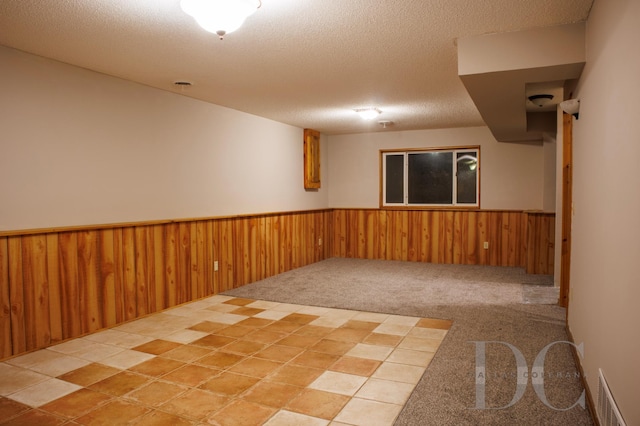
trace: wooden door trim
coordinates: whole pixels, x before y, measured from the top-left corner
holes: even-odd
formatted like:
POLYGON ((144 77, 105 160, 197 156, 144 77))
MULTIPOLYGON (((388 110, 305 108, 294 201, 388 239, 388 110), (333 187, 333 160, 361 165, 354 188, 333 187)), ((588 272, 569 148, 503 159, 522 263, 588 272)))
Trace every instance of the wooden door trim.
POLYGON ((569 305, 570 278, 571 240, 572 202, 572 170, 573 166, 572 151, 572 115, 563 113, 563 138, 562 161, 562 219, 561 230, 562 234, 561 247, 560 291, 559 298, 559 305, 567 308, 567 316, 569 305))

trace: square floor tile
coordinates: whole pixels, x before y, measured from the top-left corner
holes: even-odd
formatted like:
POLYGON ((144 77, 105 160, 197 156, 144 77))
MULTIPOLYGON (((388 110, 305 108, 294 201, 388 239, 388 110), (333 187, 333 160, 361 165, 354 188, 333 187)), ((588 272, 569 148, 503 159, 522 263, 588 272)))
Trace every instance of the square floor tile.
POLYGON ((414 317, 395 315, 390 315, 384 322, 384 324, 391 324, 408 326, 413 327, 419 322, 420 318, 414 317))
POLYGON ((435 319, 425 318, 421 318, 416 325, 417 327, 432 328, 436 329, 449 330, 452 325, 452 321, 448 320, 435 319))
POLYGON ((357 345, 355 342, 351 342, 339 341, 327 339, 322 339, 308 349, 315 351, 337 355, 344 355, 357 345))
POLYGON ((200 339, 196 340, 191 343, 192 345, 197 346, 214 349, 223 347, 232 343, 238 339, 223 336, 213 335, 208 335, 200 339))
POLYGON ((167 358, 156 357, 130 368, 129 370, 141 374, 154 377, 158 377, 169 373, 185 365, 185 363, 167 358))
POLYGON ((261 351, 254 354, 254 357, 272 360, 273 361, 283 362, 284 363, 289 361, 297 356, 305 350, 304 348, 276 345, 271 345, 261 351))
POLYGON ((398 335, 384 334, 373 332, 363 341, 363 343, 382 346, 387 346, 394 347, 398 345, 402 340, 404 336, 398 335))
POLYGON ((282 367, 269 376, 268 375, 268 380, 282 383, 290 384, 296 386, 305 387, 310 384, 320 376, 323 372, 323 370, 303 366, 291 365, 288 364, 282 367))
POLYGON ((235 396, 240 394, 248 389, 260 381, 258 378, 249 377, 232 373, 224 372, 217 376, 216 376, 200 385, 198 388, 227 396, 235 396))
MULTIPOLYGON (((208 334, 210 333, 214 333, 224 328, 228 327, 228 325, 220 323, 208 321, 204 321, 189 327, 189 330, 203 332, 208 334)), ((204 337, 206 336, 201 336, 204 337)))
POLYGON ((402 342, 398 346, 398 348, 415 350, 435 353, 442 341, 433 339, 409 337, 405 337, 402 342))
POLYGON ((307 350, 292 360, 292 364, 307 366, 313 368, 326 369, 336 362, 339 358, 339 355, 335 355, 307 350))
POLYGON ((394 363, 411 365, 423 367, 427 367, 434 355, 434 354, 430 352, 418 351, 406 349, 395 349, 389 356, 386 361, 394 363))
POLYGON ((40 407, 40 406, 67 395, 80 389, 80 386, 64 381, 58 379, 52 378, 29 387, 12 394, 9 397, 14 400, 32 407, 40 407))
POLYGON ((322 316, 330 312, 331 308, 320 307, 316 306, 305 306, 300 309, 296 312, 303 314, 319 316, 322 316))
POLYGON ((261 343, 244 340, 238 340, 229 344, 224 347, 225 351, 235 353, 246 356, 251 355, 258 352, 266 347, 266 345, 261 343))
POLYGON ((183 345, 162 354, 160 357, 172 359, 179 361, 186 362, 192 362, 211 354, 213 350, 206 348, 188 345, 183 345))
POLYGON ((187 426, 194 425, 193 421, 178 417, 178 416, 160 411, 154 410, 140 417, 135 420, 135 426, 187 426))
POLYGON ((16 392, 20 390, 50 379, 50 377, 24 368, 2 363, 0 363, 0 395, 5 396, 16 392))
POLYGON ((256 330, 253 328, 241 326, 237 324, 236 325, 230 326, 216 332, 216 335, 224 336, 236 338, 240 338, 256 330))
POLYGON ((374 373, 371 377, 412 384, 414 385, 418 383, 426 368, 417 366, 401 364, 397 364, 389 362, 384 362, 374 373))
POLYGON ((193 387, 197 387, 204 382, 220 374, 223 371, 214 368, 193 364, 188 364, 173 371, 163 376, 162 375, 162 380, 193 387))
POLYGON ((83 367, 65 374, 58 377, 59 379, 85 387, 121 372, 120 369, 108 366, 98 363, 92 363, 83 367))
POLYGON ((64 355, 61 353, 47 349, 44 349, 32 352, 9 359, 4 362, 18 367, 27 368, 31 368, 40 364, 61 359, 64 355))
POLYGON ((136 351, 136 350, 125 349, 116 354, 101 360, 100 364, 124 370, 155 358, 155 355, 143 352, 136 351))
POLYGON ((306 348, 315 344, 321 339, 315 336, 308 336, 302 335, 292 334, 278 341, 278 345, 291 346, 293 347, 306 348))
POLYGON ((254 330, 244 338, 258 343, 269 344, 274 343, 286 337, 285 333, 274 332, 260 329, 254 330))
POLYGON ((296 323, 279 320, 280 321, 275 321, 267 326, 263 328, 263 330, 288 334, 293 332, 303 327, 305 325, 296 323))
POLYGON ((112 399, 114 397, 88 389, 82 388, 81 389, 41 406, 41 410, 67 418, 75 418, 85 414, 112 399))
POLYGON ((58 345, 48 348, 50 350, 62 353, 94 362, 99 362, 104 359, 114 355, 124 350, 124 348, 112 345, 95 342, 82 338, 68 341, 58 345))
POLYGON ((225 304, 239 306, 245 306, 254 302, 254 300, 252 299, 247 299, 245 298, 233 297, 221 303, 225 304))
POLYGON ((275 306, 269 309, 285 312, 292 313, 293 313, 305 308, 306 306, 302 305, 286 303, 279 303, 275 306))
POLYGON ((209 333, 188 329, 184 329, 165 336, 164 339, 171 342, 183 344, 187 344, 206 336, 209 333))
POLYGON ((244 315, 239 315, 231 313, 221 312, 212 313, 208 319, 211 321, 222 323, 229 325, 232 325, 241 322, 249 317, 244 315))
POLYGON ((370 378, 366 382, 355 395, 355 396, 360 398, 395 404, 404 405, 413 391, 415 386, 411 384, 394 381, 385 380, 370 378))
POLYGON ((334 328, 318 326, 316 325, 305 325, 294 332, 294 334, 306 336, 321 337, 323 338, 334 331, 334 328))
POLYGON ((283 320, 281 321, 292 322, 296 324, 305 325, 310 323, 319 318, 319 316, 315 315, 311 315, 299 313, 300 312, 294 312, 281 319, 283 320))
POLYGON ((265 405, 279 409, 283 407, 296 396, 302 392, 304 388, 287 384, 267 381, 261 381, 243 395, 243 399, 252 402, 263 405, 265 405))
POLYGON ((266 310, 271 309, 279 305, 279 303, 270 301, 254 300, 253 302, 244 306, 251 307, 252 307, 266 310))
POLYGON ((121 396, 151 381, 149 377, 144 376, 127 371, 122 372, 104 379, 89 386, 90 389, 116 396, 121 396))
POLYGON ((241 321, 236 324, 236 325, 240 326, 249 327, 256 329, 263 328, 273 323, 275 321, 267 319, 259 318, 258 318, 254 316, 241 321))
POLYGON ((392 348, 388 347, 375 345, 365 344, 360 343, 345 354, 348 356, 362 358, 371 359, 379 361, 384 361, 389 355, 392 351, 392 348))
POLYGON ((85 336, 84 339, 91 341, 117 346, 128 349, 138 346, 153 340, 153 338, 148 336, 144 336, 137 334, 128 333, 112 329, 109 329, 85 336))
POLYGON ((376 323, 380 324, 384 322, 390 315, 386 314, 367 312, 359 312, 351 319, 356 320, 376 323))
POLYGON ((369 400, 353 398, 337 416, 334 420, 336 421, 359 426, 388 426, 392 425, 402 409, 401 405, 392 404, 369 400))
POLYGON ((236 364, 245 358, 239 354, 234 354, 223 351, 215 351, 211 353, 211 354, 197 360, 197 364, 200 364, 204 366, 217 368, 218 369, 226 369, 236 364))
POLYGON ((376 370, 381 363, 382 362, 370 359, 343 356, 330 367, 328 370, 345 373, 368 377, 376 370))
POLYGON ((286 407, 288 410, 314 417, 330 420, 334 418, 346 404, 350 400, 349 396, 313 389, 306 389, 289 402, 286 407))
POLYGON ((353 396, 367 380, 366 377, 343 373, 330 371, 326 371, 321 375, 312 383, 308 387, 312 389, 320 390, 348 396, 353 396))
POLYGON ((83 424, 100 424, 104 425, 115 424, 128 424, 141 417, 150 411, 149 408, 130 402, 119 400, 115 400, 104 405, 79 418, 76 422, 83 424))
POLYGON ((183 393, 190 388, 165 381, 156 381, 150 383, 127 394, 126 398, 147 406, 157 407, 171 399, 183 393))
POLYGON ((4 397, 0 397, 0 420, 5 422, 10 420, 10 419, 19 415, 31 409, 31 407, 25 405, 4 397))
POLYGON ((429 328, 415 327, 409 332, 408 336, 413 337, 433 339, 437 340, 442 341, 447 334, 448 330, 429 328))
POLYGON ((134 350, 155 355, 159 355, 180 346, 180 344, 175 342, 160 339, 156 339, 141 345, 133 348, 134 350))
POLYGON ((283 363, 259 358, 250 357, 243 360, 227 370, 230 372, 244 375, 257 378, 264 378, 277 369, 284 365, 283 363))
POLYGON ((237 308, 230 312, 239 315, 244 315, 250 317, 258 314, 264 311, 264 309, 255 308, 243 306, 244 307, 241 307, 237 308))
POLYGON ((343 317, 328 317, 324 316, 317 319, 310 323, 310 325, 314 325, 319 326, 335 328, 341 327, 343 325, 348 322, 349 318, 343 317))
POLYGON ((253 318, 257 318, 269 320, 276 321, 280 320, 290 314, 288 313, 290 312, 268 309, 254 316, 253 318))
POLYGON ((238 306, 234 305, 222 304, 217 304, 209 307, 205 308, 206 311, 220 313, 229 313, 238 309, 238 306))
POLYGON ((327 335, 326 338, 331 340, 352 342, 357 343, 361 342, 370 334, 371 334, 370 330, 364 329, 347 328, 349 321, 340 328, 336 329, 332 332, 327 335))
POLYGON ((329 421, 324 419, 317 418, 285 410, 279 410, 264 426, 324 426, 329 425, 329 421))
POLYGON ((388 323, 386 322, 381 324, 372 331, 380 334, 385 334, 401 336, 406 336, 410 332, 413 327, 407 325, 388 323))
POLYGON ((160 406, 161 410, 178 416, 196 420, 201 420, 211 413, 216 411, 223 407, 231 401, 229 397, 199 389, 191 389, 166 403, 160 406))
POLYGON ((31 409, 12 418, 8 424, 13 425, 19 425, 30 426, 34 425, 43 426, 52 426, 65 424, 68 419, 42 411, 35 409, 31 409))
POLYGON ((247 426, 260 425, 266 422, 277 410, 273 408, 264 406, 241 400, 236 400, 207 418, 207 423, 223 426, 247 426))

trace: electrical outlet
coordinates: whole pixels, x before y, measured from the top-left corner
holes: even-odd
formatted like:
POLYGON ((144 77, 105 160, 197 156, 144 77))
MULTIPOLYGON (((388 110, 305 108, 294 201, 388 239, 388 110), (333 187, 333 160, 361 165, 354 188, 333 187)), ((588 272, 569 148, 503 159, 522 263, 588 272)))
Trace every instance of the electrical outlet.
POLYGON ((218 271, 219 267, 219 264, 217 260, 215 261, 214 262, 214 271, 218 271))
POLYGON ((321 246, 322 244, 322 238, 319 238, 318 241, 318 245, 321 246))
POLYGON ((490 242, 486 241, 484 243, 484 249, 488 249, 489 247, 489 243, 490 242))

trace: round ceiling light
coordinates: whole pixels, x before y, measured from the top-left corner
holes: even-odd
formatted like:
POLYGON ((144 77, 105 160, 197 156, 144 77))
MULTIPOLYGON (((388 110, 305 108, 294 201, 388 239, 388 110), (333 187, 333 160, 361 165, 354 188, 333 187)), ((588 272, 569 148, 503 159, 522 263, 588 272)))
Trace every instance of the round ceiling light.
POLYGON ((528 97, 529 101, 533 103, 535 105, 539 107, 543 107, 549 104, 554 97, 553 95, 549 94, 539 94, 535 95, 532 95, 528 97))

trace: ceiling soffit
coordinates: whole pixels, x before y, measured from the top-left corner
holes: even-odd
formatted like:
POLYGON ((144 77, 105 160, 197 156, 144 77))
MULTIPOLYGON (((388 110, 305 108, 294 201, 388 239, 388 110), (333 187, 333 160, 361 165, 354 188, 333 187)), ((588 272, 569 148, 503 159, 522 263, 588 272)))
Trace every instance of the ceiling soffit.
POLYGON ((585 63, 585 23, 577 23, 515 32, 467 37, 458 40, 458 70, 459 76, 484 120, 498 141, 507 142, 542 141, 544 132, 555 132, 556 119, 550 119, 548 111, 539 113, 531 112, 527 99, 538 88, 546 93, 553 92, 555 105, 562 101, 562 88, 566 81, 579 78, 585 63))

